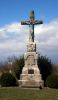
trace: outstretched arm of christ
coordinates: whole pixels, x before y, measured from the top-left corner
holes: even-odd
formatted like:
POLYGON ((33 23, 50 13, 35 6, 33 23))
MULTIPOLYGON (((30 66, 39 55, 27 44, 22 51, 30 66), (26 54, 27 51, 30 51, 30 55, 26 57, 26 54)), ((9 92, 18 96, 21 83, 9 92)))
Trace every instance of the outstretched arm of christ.
POLYGON ((36 21, 32 20, 30 21, 21 21, 21 25, 30 25, 31 24, 32 25, 43 24, 43 21, 39 20, 41 21, 37 20, 34 20, 36 21))
POLYGON ((39 20, 35 20, 35 24, 37 25, 38 24, 43 24, 43 21, 39 20))
POLYGON ((30 22, 28 21, 21 21, 21 25, 30 25, 30 22))

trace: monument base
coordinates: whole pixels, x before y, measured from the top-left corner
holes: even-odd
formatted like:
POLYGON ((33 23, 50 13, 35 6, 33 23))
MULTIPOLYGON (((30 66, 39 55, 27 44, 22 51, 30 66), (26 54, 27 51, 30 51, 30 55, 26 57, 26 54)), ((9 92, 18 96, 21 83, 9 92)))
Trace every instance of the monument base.
POLYGON ((24 87, 27 88, 25 87, 29 88, 27 87, 33 88, 31 87, 36 87, 41 88, 39 87, 43 88, 44 84, 43 79, 42 81, 42 77, 40 73, 40 69, 39 69, 37 64, 38 54, 35 52, 27 52, 27 54, 26 52, 24 56, 25 60, 25 65, 22 70, 22 74, 20 76, 20 80, 18 80, 19 84, 20 87, 24 87))
POLYGON ((24 79, 25 77, 25 80, 19 80, 18 81, 20 87, 29 88, 43 88, 44 87, 44 83, 42 79, 41 78, 41 74, 35 74, 37 75, 33 74, 27 74, 29 75, 25 74, 21 74, 21 77, 24 79))

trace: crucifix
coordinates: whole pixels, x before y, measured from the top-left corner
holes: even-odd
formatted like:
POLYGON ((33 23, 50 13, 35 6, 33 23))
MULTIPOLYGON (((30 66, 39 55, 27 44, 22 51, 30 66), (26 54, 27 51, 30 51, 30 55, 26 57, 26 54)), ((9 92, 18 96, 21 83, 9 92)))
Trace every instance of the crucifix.
POLYGON ((29 37, 29 42, 34 42, 34 25, 42 24, 43 22, 40 20, 35 20, 35 18, 34 11, 31 11, 30 14, 30 20, 28 21, 21 21, 21 25, 29 25, 30 30, 29 28, 30 32, 29 37))

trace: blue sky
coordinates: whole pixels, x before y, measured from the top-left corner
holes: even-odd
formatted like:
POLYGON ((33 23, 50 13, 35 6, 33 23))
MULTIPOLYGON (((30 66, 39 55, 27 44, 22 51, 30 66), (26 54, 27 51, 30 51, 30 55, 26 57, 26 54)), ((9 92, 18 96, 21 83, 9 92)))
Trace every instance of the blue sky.
POLYGON ((30 10, 34 10, 36 15, 36 18, 41 18, 45 21, 43 22, 48 22, 53 19, 58 17, 58 9, 57 11, 58 7, 58 0, 0 0, 0 26, 4 25, 8 23, 10 23, 14 21, 20 21, 24 19, 27 19, 28 17, 28 12, 29 14, 30 10))
POLYGON ((58 0, 0 0, 0 60, 6 59, 9 56, 16 55, 16 56, 24 54, 26 51, 26 47, 28 39, 29 30, 27 26, 23 26, 19 23, 23 20, 28 20, 29 18, 29 13, 32 9, 33 10, 35 11, 35 15, 36 19, 42 19, 44 23, 44 24, 39 26, 35 26, 35 40, 37 43, 37 52, 38 52, 42 55, 49 57, 52 61, 54 63, 58 63, 58 26, 57 28, 58 24, 58 0))

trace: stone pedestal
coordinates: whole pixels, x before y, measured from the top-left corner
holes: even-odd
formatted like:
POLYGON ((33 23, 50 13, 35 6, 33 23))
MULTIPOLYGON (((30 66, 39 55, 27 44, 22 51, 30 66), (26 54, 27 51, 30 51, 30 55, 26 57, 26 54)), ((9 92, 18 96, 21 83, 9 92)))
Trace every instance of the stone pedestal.
POLYGON ((25 64, 22 70, 22 74, 20 75, 19 86, 22 87, 43 87, 43 81, 41 77, 40 71, 37 64, 38 56, 38 54, 36 52, 36 43, 32 42, 29 42, 27 46, 27 52, 24 54, 25 64))

